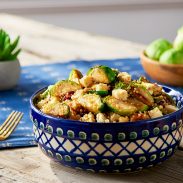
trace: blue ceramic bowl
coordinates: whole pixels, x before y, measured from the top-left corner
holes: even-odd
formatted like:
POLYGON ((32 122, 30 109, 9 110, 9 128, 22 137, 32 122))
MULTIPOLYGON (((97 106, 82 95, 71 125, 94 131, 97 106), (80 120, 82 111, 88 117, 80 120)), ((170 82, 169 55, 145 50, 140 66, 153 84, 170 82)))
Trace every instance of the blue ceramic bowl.
POLYGON ((33 123, 34 132, 36 140, 43 153, 52 159, 66 166, 89 171, 94 172, 121 172, 141 170, 146 167, 151 167, 162 162, 172 156, 176 148, 180 141, 182 136, 181 132, 182 128, 183 110, 183 96, 178 92, 167 87, 163 87, 166 93, 171 95, 180 109, 177 111, 168 115, 154 119, 135 122, 119 123, 92 123, 61 119, 61 118, 52 117, 41 112, 35 107, 34 102, 36 96, 45 90, 45 88, 37 92, 31 97, 30 104, 31 105, 30 116, 33 123))

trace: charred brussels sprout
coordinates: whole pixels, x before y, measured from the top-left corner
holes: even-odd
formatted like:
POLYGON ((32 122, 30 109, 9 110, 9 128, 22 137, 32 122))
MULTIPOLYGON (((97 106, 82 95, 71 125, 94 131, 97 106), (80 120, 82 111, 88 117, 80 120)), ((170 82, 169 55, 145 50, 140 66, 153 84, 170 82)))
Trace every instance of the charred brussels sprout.
POLYGON ((131 104, 115 98, 111 96, 107 96, 104 100, 104 101, 108 107, 110 111, 111 111, 120 115, 126 115, 128 116, 136 112, 137 111, 137 107, 136 109, 135 105, 131 104))
POLYGON ((75 82, 67 80, 63 80, 58 82, 51 88, 51 94, 52 96, 61 97, 65 94, 69 92, 74 91, 81 89, 81 86, 75 82))
POLYGON ((104 103, 102 101, 101 97, 99 95, 93 94, 86 94, 84 95, 80 97, 79 96, 78 102, 85 108, 89 111, 90 111, 96 114, 103 111, 104 109, 104 103))
POLYGON ((108 84, 114 82, 116 78, 116 74, 118 74, 110 68, 106 66, 97 66, 95 67, 94 67, 90 69, 89 70, 87 73, 88 76, 92 76, 95 81, 99 83, 104 83, 108 84))

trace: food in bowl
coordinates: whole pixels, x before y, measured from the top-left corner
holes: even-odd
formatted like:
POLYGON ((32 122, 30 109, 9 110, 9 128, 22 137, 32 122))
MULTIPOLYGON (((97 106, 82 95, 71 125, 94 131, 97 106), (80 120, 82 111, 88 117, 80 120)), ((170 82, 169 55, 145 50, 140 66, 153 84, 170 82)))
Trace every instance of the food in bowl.
POLYGON ((164 91, 172 97, 179 109, 177 111, 161 117, 157 118, 139 121, 134 123, 130 122, 120 123, 97 123, 99 122, 90 123, 55 117, 45 114, 36 107, 37 99, 45 90, 45 88, 35 92, 30 99, 30 117, 33 123, 34 135, 39 147, 43 153, 51 159, 66 166, 81 170, 85 170, 91 172, 116 173, 142 170, 144 168, 154 166, 170 158, 173 154, 180 142, 182 135, 183 98, 182 94, 168 87, 162 86, 164 91))
POLYGON ((160 117, 179 110, 178 109, 171 97, 163 91, 162 87, 149 81, 145 77, 141 77, 137 80, 132 80, 130 74, 113 69, 103 65, 90 68, 85 76, 77 69, 72 70, 67 80, 58 81, 57 83, 48 87, 46 91, 38 95, 35 104, 39 110, 48 115, 60 118, 75 120, 86 122, 108 123, 127 122, 132 122, 160 117))
POLYGON ((163 64, 183 64, 183 27, 181 27, 178 31, 175 39, 173 44, 167 40, 165 39, 158 39, 149 44, 145 50, 144 54, 153 61, 155 61, 159 62, 163 64))

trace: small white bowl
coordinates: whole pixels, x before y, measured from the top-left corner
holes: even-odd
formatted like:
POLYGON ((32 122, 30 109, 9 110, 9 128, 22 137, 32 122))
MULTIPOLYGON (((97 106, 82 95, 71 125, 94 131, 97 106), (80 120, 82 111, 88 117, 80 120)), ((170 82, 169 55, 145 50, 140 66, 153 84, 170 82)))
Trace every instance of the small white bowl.
POLYGON ((18 82, 20 74, 20 64, 19 60, 14 60, 16 61, 0 61, 0 90, 7 90, 12 88, 16 86, 18 82))

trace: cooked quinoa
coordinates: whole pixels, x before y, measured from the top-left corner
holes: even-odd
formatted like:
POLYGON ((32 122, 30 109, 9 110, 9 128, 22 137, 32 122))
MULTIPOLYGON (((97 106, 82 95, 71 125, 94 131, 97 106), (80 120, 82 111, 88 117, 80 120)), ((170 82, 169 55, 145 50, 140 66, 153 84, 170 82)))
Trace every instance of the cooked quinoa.
POLYGON ((141 77, 137 80, 132 80, 131 75, 125 72, 121 72, 116 69, 113 69, 103 65, 101 66, 97 66, 90 68, 86 75, 84 77, 79 70, 75 69, 72 70, 67 80, 63 80, 49 86, 46 91, 45 91, 39 95, 36 101, 36 106, 44 113, 53 116, 67 119, 78 120, 84 122, 112 123, 125 122, 132 122, 160 117, 173 112, 177 110, 177 107, 171 97, 163 91, 161 86, 150 82, 145 77, 141 77))

